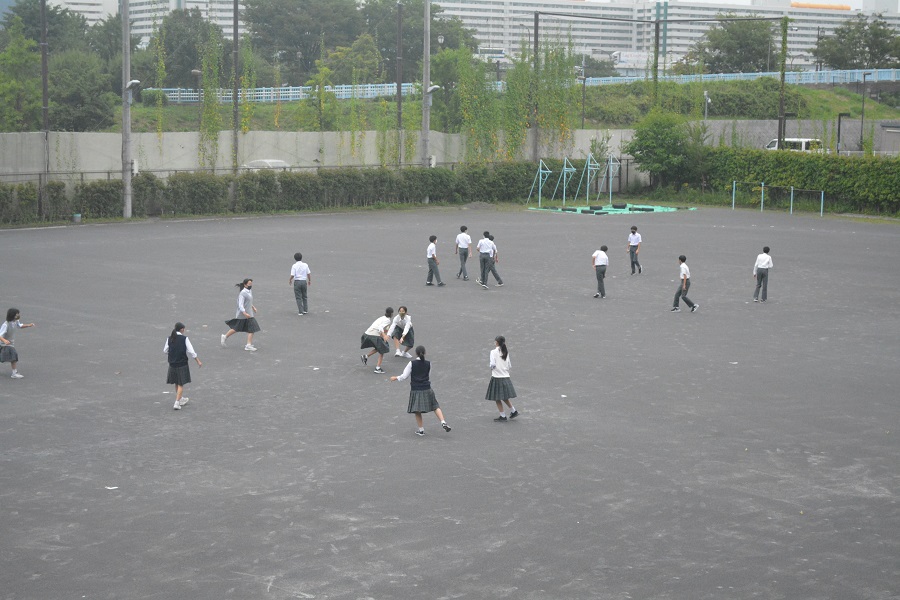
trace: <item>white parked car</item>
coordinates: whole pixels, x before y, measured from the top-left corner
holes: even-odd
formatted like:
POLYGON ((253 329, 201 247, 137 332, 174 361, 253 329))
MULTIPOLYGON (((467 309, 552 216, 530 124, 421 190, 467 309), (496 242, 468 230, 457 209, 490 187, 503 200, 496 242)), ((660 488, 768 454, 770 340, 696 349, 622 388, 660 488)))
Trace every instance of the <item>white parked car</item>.
POLYGON ((241 165, 243 169, 255 171, 260 170, 269 169, 286 170, 290 168, 290 166, 286 161, 275 159, 260 159, 251 161, 245 165, 241 165))

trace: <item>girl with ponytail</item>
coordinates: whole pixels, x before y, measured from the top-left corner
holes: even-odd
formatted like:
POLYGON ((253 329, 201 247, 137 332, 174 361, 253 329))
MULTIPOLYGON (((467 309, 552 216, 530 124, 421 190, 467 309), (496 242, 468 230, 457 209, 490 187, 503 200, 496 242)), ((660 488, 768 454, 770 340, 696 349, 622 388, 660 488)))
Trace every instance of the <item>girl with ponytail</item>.
POLYGON ((446 422, 430 383, 430 369, 431 363, 425 359, 426 349, 421 345, 416 348, 416 359, 409 362, 400 376, 391 376, 390 381, 404 380, 410 377, 410 394, 407 412, 415 415, 417 426, 416 435, 425 436, 422 414, 434 411, 444 430, 449 433, 452 429, 446 422))
POLYGON ((168 365, 167 384, 176 384, 176 398, 173 408, 178 411, 189 402, 189 398, 183 396, 184 385, 191 382, 188 357, 194 358, 200 368, 202 364, 190 341, 185 334, 186 327, 182 322, 177 322, 174 327, 164 346, 164 352, 168 357, 168 365))
POLYGON ((505 338, 503 335, 495 337, 495 347, 490 354, 490 365, 492 376, 487 390, 485 400, 495 401, 500 415, 493 421, 500 422, 505 422, 509 419, 514 419, 520 414, 509 400, 517 396, 509 374, 511 364, 505 338), (509 415, 507 416, 504 409, 504 402, 509 409, 509 415))

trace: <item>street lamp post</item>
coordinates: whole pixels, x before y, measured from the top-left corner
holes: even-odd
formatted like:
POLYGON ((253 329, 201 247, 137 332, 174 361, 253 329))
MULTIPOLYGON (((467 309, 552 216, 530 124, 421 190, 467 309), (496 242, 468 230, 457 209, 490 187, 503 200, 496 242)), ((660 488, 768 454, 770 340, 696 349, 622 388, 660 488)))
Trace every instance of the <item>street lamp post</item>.
POLYGON ((198 69, 192 69, 191 74, 195 77, 196 81, 196 85, 198 108, 198 131, 202 124, 203 105, 201 92, 202 88, 202 71, 198 69))
POLYGON ((837 132, 836 151, 839 156, 841 149, 841 123, 842 117, 849 117, 852 115, 848 112, 843 112, 838 114, 837 132))
POLYGON ((708 108, 711 103, 711 99, 709 97, 708 91, 704 90, 703 94, 704 96, 704 120, 707 120, 708 116, 708 108))

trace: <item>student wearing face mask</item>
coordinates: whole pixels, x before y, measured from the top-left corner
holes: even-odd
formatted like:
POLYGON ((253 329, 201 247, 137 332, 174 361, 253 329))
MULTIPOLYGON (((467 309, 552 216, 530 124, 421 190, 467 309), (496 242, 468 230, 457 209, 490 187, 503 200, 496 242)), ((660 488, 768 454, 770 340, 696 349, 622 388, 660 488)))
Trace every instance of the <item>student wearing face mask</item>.
POLYGON ((247 351, 254 352, 258 349, 252 344, 254 333, 261 330, 254 315, 258 312, 253 304, 252 289, 253 280, 248 278, 239 283, 235 284, 240 290, 237 300, 237 310, 235 318, 225 322, 230 328, 226 333, 221 335, 220 343, 222 347, 225 347, 227 338, 238 332, 244 332, 248 333, 247 342, 244 348, 247 351))

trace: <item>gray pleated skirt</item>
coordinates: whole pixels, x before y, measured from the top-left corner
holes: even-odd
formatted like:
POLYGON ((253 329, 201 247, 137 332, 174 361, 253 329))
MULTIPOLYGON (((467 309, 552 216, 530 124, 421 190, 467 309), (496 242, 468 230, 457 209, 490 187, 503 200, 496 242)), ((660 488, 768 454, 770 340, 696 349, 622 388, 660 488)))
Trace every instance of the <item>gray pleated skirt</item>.
POLYGON ((380 354, 387 354, 390 350, 388 344, 379 336, 368 334, 363 334, 361 338, 361 344, 360 349, 373 348, 380 354))
MULTIPOLYGON (((403 346, 409 348, 413 347, 415 344, 414 332, 414 328, 411 326, 403 342, 403 346)), ((403 338, 403 329, 399 327, 394 327, 391 336, 393 339, 397 339, 399 341, 402 336, 403 338)))
POLYGON ((9 345, 5 345, 0 348, 0 362, 18 362, 18 355, 16 350, 14 346, 9 345))
POLYGON ((235 318, 225 322, 232 329, 237 332, 251 333, 255 333, 261 330, 255 317, 248 318, 235 318))
POLYGON ((188 365, 180 366, 174 366, 170 365, 168 369, 167 378, 167 384, 184 385, 191 382, 190 370, 188 365))
POLYGON ((410 390, 409 403, 407 413, 413 413, 417 412, 422 413, 431 412, 440 407, 437 401, 433 390, 430 388, 426 390, 410 390))
POLYGON ((489 401, 501 401, 510 399, 516 397, 516 393, 510 377, 491 377, 491 379, 486 394, 485 399, 489 401))

